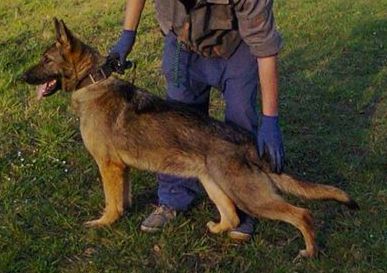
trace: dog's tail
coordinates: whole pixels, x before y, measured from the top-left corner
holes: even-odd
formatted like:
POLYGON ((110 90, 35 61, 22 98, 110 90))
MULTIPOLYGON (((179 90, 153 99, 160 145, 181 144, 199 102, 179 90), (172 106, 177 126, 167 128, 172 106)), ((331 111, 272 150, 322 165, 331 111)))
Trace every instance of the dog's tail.
POLYGON ((281 191, 303 198, 307 199, 326 200, 334 200, 344 204, 349 208, 355 210, 359 209, 358 204, 345 192, 333 186, 325 185, 303 181, 297 179, 286 174, 280 174, 268 173, 269 176, 273 182, 276 187, 281 191))

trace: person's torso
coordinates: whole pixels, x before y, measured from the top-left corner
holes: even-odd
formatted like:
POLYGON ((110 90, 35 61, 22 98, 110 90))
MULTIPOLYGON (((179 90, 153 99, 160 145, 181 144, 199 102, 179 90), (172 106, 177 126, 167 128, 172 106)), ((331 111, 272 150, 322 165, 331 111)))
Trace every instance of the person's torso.
POLYGON ((164 34, 166 34, 174 28, 182 26, 185 19, 187 15, 187 9, 194 6, 197 2, 205 2, 209 4, 227 5, 231 4, 230 0, 188 0, 184 1, 174 0, 155 0, 156 17, 161 28, 164 34))
POLYGON ((171 0, 155 0, 157 18, 162 31, 165 35, 172 31, 176 35, 178 39, 187 49, 206 57, 220 57, 229 58, 238 46, 241 40, 239 35, 237 23, 232 3, 228 0, 189 0, 185 1, 171 0))

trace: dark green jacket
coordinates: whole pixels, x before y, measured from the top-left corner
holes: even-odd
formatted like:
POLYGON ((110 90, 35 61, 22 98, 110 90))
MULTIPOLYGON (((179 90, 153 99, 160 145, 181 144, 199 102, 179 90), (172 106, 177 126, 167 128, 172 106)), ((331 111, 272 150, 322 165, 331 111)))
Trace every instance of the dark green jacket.
POLYGON ((249 46, 252 54, 258 57, 263 57, 277 54, 282 46, 281 35, 277 32, 272 8, 273 0, 199 0, 199 8, 188 17, 185 6, 179 0, 155 0, 157 18, 161 28, 165 34, 173 30, 180 40, 189 40, 188 48, 202 55, 210 57, 228 57, 232 54, 239 43, 241 39, 249 46))

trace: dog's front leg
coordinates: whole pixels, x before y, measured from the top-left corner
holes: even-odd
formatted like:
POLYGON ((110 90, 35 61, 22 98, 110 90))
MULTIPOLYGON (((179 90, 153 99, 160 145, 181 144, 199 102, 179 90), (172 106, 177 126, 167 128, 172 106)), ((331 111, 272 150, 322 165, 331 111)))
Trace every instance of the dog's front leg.
POLYGON ((105 198, 105 208, 103 214, 99 219, 91 221, 86 222, 85 225, 89 227, 95 227, 112 224, 114 222, 120 217, 122 216, 125 210, 131 203, 131 192, 130 181, 128 175, 128 171, 126 165, 121 162, 113 162, 109 160, 99 160, 97 162, 102 179, 105 198))

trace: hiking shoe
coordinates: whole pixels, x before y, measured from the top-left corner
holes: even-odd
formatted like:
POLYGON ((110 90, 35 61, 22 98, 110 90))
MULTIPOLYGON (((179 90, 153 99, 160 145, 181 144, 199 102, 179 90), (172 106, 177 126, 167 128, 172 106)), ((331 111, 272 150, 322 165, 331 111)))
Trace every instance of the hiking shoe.
POLYGON ((234 229, 230 230, 228 233, 229 238, 231 238, 231 239, 243 242, 249 241, 252 237, 252 235, 254 231, 254 226, 255 222, 250 218, 249 218, 244 222, 239 225, 239 226, 234 229))
POLYGON ((142 222, 141 227, 140 227, 142 231, 151 233, 154 232, 160 231, 162 227, 164 227, 168 222, 176 217, 176 210, 168 207, 169 206, 164 205, 160 205, 142 222))

